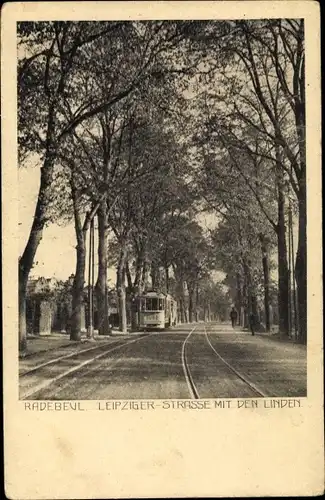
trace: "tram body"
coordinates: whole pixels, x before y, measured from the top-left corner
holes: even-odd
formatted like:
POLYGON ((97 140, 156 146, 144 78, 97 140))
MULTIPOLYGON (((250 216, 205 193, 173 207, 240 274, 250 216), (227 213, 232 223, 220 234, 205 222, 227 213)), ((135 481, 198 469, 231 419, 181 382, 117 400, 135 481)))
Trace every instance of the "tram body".
POLYGON ((176 325, 177 321, 177 303, 170 294, 159 293, 152 291, 148 291, 137 298, 138 310, 138 326, 143 329, 150 328, 164 329, 164 328, 176 325))

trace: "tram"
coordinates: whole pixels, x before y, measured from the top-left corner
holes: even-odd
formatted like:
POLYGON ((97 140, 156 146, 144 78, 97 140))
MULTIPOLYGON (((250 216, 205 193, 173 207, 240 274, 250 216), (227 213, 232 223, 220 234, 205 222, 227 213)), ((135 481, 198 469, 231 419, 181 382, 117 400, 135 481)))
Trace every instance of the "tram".
POLYGON ((137 311, 138 327, 143 329, 152 328, 163 329, 177 324, 177 303, 171 295, 157 292, 155 291, 148 291, 137 297, 137 311))

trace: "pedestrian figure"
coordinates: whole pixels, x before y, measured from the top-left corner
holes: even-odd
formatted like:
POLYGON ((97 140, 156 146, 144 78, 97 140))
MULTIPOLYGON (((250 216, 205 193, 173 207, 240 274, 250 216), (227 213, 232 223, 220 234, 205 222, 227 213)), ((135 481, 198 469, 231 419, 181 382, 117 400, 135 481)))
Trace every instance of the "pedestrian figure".
POLYGON ((253 313, 251 312, 249 315, 249 324, 251 332, 254 337, 255 334, 255 318, 253 313))
POLYGON ((237 322, 238 313, 237 312, 234 306, 233 306, 230 313, 230 317, 233 329, 234 327, 235 329, 235 326, 237 322))

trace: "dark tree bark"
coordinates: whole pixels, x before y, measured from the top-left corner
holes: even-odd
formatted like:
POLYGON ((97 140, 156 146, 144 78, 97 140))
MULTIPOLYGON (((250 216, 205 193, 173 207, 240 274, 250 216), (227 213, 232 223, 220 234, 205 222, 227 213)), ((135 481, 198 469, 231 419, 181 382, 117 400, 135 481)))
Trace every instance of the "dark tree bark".
POLYGON ((278 304, 279 326, 279 332, 282 334, 288 335, 289 331, 289 276, 287 255, 286 232, 284 211, 285 207, 285 202, 283 192, 279 185, 278 202, 278 221, 277 230, 278 262, 278 304))
POLYGON ((247 315, 253 314, 255 328, 258 330, 260 329, 260 323, 257 304, 257 299, 255 285, 253 281, 251 261, 244 259, 244 267, 246 276, 247 286, 248 304, 248 308, 247 315))
POLYGON ((250 282, 250 271, 245 258, 244 260, 243 258, 244 281, 243 287, 244 309, 244 328, 247 328, 249 325, 249 314, 251 310, 251 303, 250 282))
POLYGON ((165 280, 166 292, 168 295, 169 291, 169 268, 168 264, 165 264, 164 270, 165 272, 165 280))
POLYGON ((107 268, 108 256, 107 252, 108 240, 108 228, 107 205, 105 199, 100 205, 97 215, 98 223, 98 276, 96 286, 96 293, 98 317, 98 331, 99 335, 106 335, 112 332, 109 325, 107 295, 107 268))
POLYGON ((270 330, 270 305, 269 290, 270 286, 269 279, 269 266, 268 251, 266 239, 263 234, 260 234, 261 247, 262 255, 263 277, 264 287, 264 298, 265 320, 265 328, 268 333, 270 330))
POLYGON ((133 292, 133 283, 131 274, 128 260, 126 260, 125 267, 125 271, 127 280, 127 284, 129 291, 130 294, 134 293, 133 292))
POLYGON ((243 304, 242 282, 242 278, 239 272, 237 272, 236 275, 236 309, 238 313, 238 321, 241 326, 243 326, 242 324, 242 320, 241 315, 243 304))
POLYGON ((122 245, 118 264, 117 269, 117 277, 116 286, 118 299, 119 321, 119 328, 123 333, 127 333, 127 324, 126 303, 125 280, 125 268, 127 252, 126 245, 122 245))
POLYGON ((24 352, 27 347, 27 335, 26 314, 26 305, 27 283, 26 276, 22 276, 19 268, 19 351, 24 352))
POLYGON ((298 317, 298 329, 300 342, 307 344, 307 249, 306 226, 307 221, 306 208, 306 193, 304 181, 301 186, 299 197, 299 214, 298 237, 298 246, 296 258, 295 275, 297 286, 298 317))
POLYGON ((148 290, 149 286, 149 264, 148 260, 146 256, 144 256, 143 263, 141 279, 141 290, 146 291, 148 290))
POLYGON ((19 261, 19 350, 25 350, 27 345, 26 316, 26 304, 27 284, 39 244, 42 239, 44 226, 47 220, 46 217, 47 197, 53 173, 54 157, 53 152, 47 152, 41 171, 40 188, 32 225, 28 241, 25 248, 22 256, 19 261))
POLYGON ((189 306, 188 311, 189 317, 189 321, 191 324, 194 320, 194 289, 193 285, 188 285, 189 301, 189 306))
POLYGON ((87 219, 84 228, 81 221, 81 215, 78 203, 78 193, 75 187, 73 179, 72 180, 71 186, 73 203, 75 228, 77 242, 76 251, 76 270, 73 283, 72 304, 71 326, 70 339, 77 341, 81 339, 81 323, 84 291, 85 273, 86 249, 87 219))
POLYGON ((195 309, 195 321, 198 322, 199 320, 199 285, 200 284, 196 283, 196 287, 195 288, 196 292, 195 309))
POLYGON ((151 262, 151 277, 152 289, 156 289, 159 285, 158 281, 159 281, 158 277, 159 271, 157 264, 155 262, 151 262))
POLYGON ((142 289, 142 282, 141 278, 143 273, 143 267, 144 263, 143 252, 140 250, 137 256, 136 263, 136 267, 134 283, 133 287, 135 294, 141 294, 143 290, 142 289))

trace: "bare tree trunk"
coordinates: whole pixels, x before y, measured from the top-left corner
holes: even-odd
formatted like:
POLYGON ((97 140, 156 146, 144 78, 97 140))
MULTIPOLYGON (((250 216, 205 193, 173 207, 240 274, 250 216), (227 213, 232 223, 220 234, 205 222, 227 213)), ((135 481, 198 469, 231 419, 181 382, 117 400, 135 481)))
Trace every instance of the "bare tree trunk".
POLYGON ((182 304, 183 312, 184 323, 188 323, 188 318, 186 306, 185 299, 185 297, 182 297, 181 304, 182 304))
POLYGON ((301 184, 299 202, 299 215, 298 238, 298 246, 296 258, 295 275, 297 286, 298 316, 298 324, 299 340, 306 345, 307 341, 307 251, 306 228, 306 222, 307 218, 306 209, 306 193, 304 184, 304 180, 301 184))
POLYGON ((169 268, 168 264, 165 264, 164 268, 165 272, 165 276, 166 290, 167 295, 169 292, 169 268))
POLYGON ((289 276, 287 254, 287 247, 286 243, 284 209, 284 199, 282 190, 279 190, 278 209, 278 224, 277 228, 278 250, 278 304, 279 326, 279 332, 288 336, 289 330, 289 276))
POLYGON ((27 347, 27 335, 26 314, 26 305, 27 283, 26 276, 21 276, 21 272, 19 272, 19 351, 25 351, 27 347))
POLYGON ((143 262, 142 272, 141 281, 141 289, 145 291, 147 291, 149 287, 149 264, 146 256, 145 255, 143 262))
POLYGON ((155 262, 151 262, 151 277, 152 289, 154 289, 158 287, 159 285, 158 280, 158 276, 159 270, 157 265, 155 262))
POLYGON ((141 288, 142 283, 141 276, 142 278, 143 268, 143 264, 144 264, 142 252, 140 252, 137 257, 136 264, 136 269, 134 283, 133 287, 136 294, 141 294, 142 292, 142 286, 141 288))
POLYGON ((72 304, 71 327, 70 340, 74 340, 77 341, 81 339, 81 326, 82 312, 84 293, 85 262, 86 256, 85 241, 86 233, 82 233, 79 239, 76 250, 77 259, 76 266, 76 272, 74 278, 73 287, 72 304))
POLYGON ((243 327, 242 322, 241 314, 243 298, 242 297, 242 283, 241 276, 239 272, 237 272, 236 275, 236 309, 238 313, 239 324, 243 327))
POLYGON ((79 196, 75 186, 74 179, 72 173, 71 184, 72 197, 74 213, 75 232, 77 241, 76 252, 76 270, 74 278, 72 293, 72 308, 71 323, 70 340, 74 340, 77 341, 81 339, 81 321, 83 301, 84 291, 85 271, 86 249, 86 242, 87 226, 85 220, 85 227, 82 226, 80 209, 79 206, 79 196))
POLYGON ((208 322, 211 322, 211 305, 209 300, 208 305, 208 310, 207 308, 208 312, 208 322))
POLYGON ((286 233, 285 218, 285 207, 284 184, 284 175, 283 171, 281 153, 279 145, 275 143, 277 184, 278 192, 278 220, 276 228, 278 252, 278 304, 279 330, 280 334, 289 335, 289 273, 287 255, 286 233))
POLYGON ((195 309, 195 321, 198 322, 199 320, 199 285, 200 284, 196 283, 196 292, 195 309))
MULTIPOLYGON (((19 350, 25 350, 27 346, 26 315, 26 303, 27 285, 30 272, 32 268, 36 253, 38 247, 43 235, 43 231, 46 221, 47 194, 51 183, 54 160, 54 155, 48 151, 41 169, 41 175, 39 192, 32 225, 28 240, 22 256, 19 261, 19 350)), ((48 130, 48 135, 51 133, 48 130)))
POLYGON ((97 309, 98 315, 98 331, 99 335, 106 335, 111 333, 109 322, 108 314, 107 291, 107 261, 108 257, 107 253, 108 239, 108 224, 106 199, 104 200, 99 207, 97 215, 98 223, 98 276, 96 286, 97 309))
POLYGON ((121 251, 118 264, 117 271, 117 279, 116 286, 118 298, 119 322, 119 328, 123 333, 127 333, 127 323, 126 304, 125 281, 125 266, 126 260, 127 250, 125 245, 123 245, 121 251))
POLYGON ((264 291, 264 297, 265 319, 265 328, 268 333, 270 330, 270 311, 269 288, 269 269, 268 252, 266 240, 263 234, 260 235, 262 258, 263 271, 264 291))
POLYGON ((178 281, 177 285, 179 301, 180 307, 181 323, 187 323, 188 321, 187 313, 186 308, 185 297, 184 290, 184 286, 182 281, 178 281))
POLYGON ((192 323, 194 319, 194 291, 193 287, 189 287, 188 285, 189 299, 189 322, 192 323))
POLYGON ((133 289, 133 285, 132 278, 130 270, 129 263, 130 262, 126 261, 125 266, 125 271, 127 279, 127 284, 129 291, 130 294, 132 294, 133 289))

